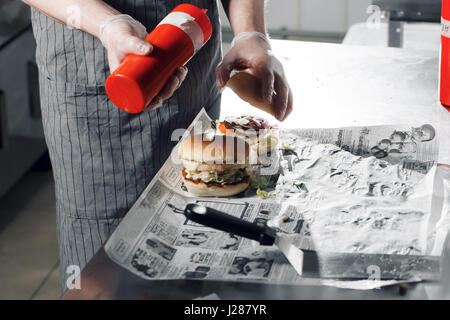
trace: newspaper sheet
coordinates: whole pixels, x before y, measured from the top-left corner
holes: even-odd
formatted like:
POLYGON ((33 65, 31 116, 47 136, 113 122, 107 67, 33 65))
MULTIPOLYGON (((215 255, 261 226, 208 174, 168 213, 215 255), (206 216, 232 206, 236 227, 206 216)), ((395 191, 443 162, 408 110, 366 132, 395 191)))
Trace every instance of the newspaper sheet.
MULTIPOLYGON (((278 129, 279 141, 278 149, 268 162, 253 167, 255 181, 265 176, 267 187, 257 195, 256 189, 250 187, 241 195, 230 198, 195 198, 187 192, 181 177, 182 164, 177 155, 177 147, 111 236, 105 247, 107 253, 112 260, 141 277, 154 280, 173 279, 194 279, 232 281, 264 281, 281 284, 308 283, 315 279, 318 284, 361 289, 375 287, 361 280, 377 280, 377 286, 403 281, 431 280, 440 278, 440 254, 436 248, 442 248, 443 235, 436 236, 439 222, 448 221, 449 212, 432 201, 438 153, 438 138, 432 126, 425 124, 417 129, 406 125, 328 129, 278 129), (297 246, 305 251, 304 274, 301 278, 276 247, 264 247, 253 241, 196 224, 186 219, 183 211, 187 203, 199 203, 249 221, 265 223, 283 233, 297 246)), ((203 109, 186 132, 174 132, 173 139, 211 130, 214 124, 203 109)))

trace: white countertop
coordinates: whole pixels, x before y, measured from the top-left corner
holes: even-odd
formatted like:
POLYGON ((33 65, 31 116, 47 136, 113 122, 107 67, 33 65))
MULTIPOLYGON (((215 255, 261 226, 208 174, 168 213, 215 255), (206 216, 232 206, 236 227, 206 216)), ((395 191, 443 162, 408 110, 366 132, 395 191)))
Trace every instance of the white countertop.
POLYGON ((273 48, 276 55, 283 63, 294 97, 294 111, 284 123, 279 123, 273 118, 243 101, 229 89, 225 89, 223 93, 221 117, 245 113, 249 113, 263 116, 282 127, 289 128, 327 128, 351 126, 362 126, 396 124, 409 124, 417 126, 427 123, 435 126, 441 138, 439 163, 450 163, 450 143, 443 138, 450 137, 450 113, 440 105, 438 92, 439 82, 439 52, 429 51, 415 51, 404 49, 356 46, 280 40, 272 40, 273 48))

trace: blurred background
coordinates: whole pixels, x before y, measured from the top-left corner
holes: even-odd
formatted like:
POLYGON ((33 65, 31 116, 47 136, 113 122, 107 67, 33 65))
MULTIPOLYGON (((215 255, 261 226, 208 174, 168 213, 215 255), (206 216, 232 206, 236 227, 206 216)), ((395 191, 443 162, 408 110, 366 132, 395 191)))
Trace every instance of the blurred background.
MULTIPOLYGON (((34 60, 35 47, 29 19, 29 7, 17 0, 0 0, 0 238, 0 299, 54 299, 60 296, 58 251, 56 233, 54 187, 50 165, 43 136, 40 112, 37 70, 34 60)), ((306 41, 340 43, 344 45, 387 46, 412 50, 439 50, 440 40, 440 0, 266 0, 266 25, 271 38, 292 41, 306 41)), ((233 35, 225 15, 222 11, 224 51, 228 51, 233 35)))
MULTIPOLYGON (((280 0, 278 1, 267 1, 266 8, 266 24, 269 32, 273 38, 295 40, 315 41, 341 43, 351 25, 361 22, 365 22, 369 16, 365 13, 370 4, 371 6, 371 0, 294 0, 280 0)), ((232 39, 232 34, 224 13, 222 10, 222 15, 224 38, 226 41, 232 39)))

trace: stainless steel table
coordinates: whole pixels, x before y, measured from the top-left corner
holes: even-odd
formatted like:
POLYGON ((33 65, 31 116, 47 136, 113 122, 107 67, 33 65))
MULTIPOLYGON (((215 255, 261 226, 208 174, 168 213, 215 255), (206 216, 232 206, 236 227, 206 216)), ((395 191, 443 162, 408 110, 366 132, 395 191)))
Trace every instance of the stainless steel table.
MULTIPOLYGON (((304 127, 313 128, 409 123, 421 125, 425 122, 433 124, 441 134, 441 153, 439 159, 441 163, 450 163, 449 143, 444 138, 450 136, 450 113, 438 103, 438 52, 415 52, 402 49, 361 47, 286 41, 274 41, 274 51, 282 59, 294 94, 295 110, 286 122, 278 125, 285 127, 304 127)), ((83 271, 81 275, 81 290, 68 290, 62 299, 190 299, 214 293, 224 299, 427 299, 450 298, 450 239, 448 239, 443 260, 443 274, 447 276, 439 283, 426 283, 412 284, 405 295, 400 295, 397 286, 368 291, 359 291, 319 286, 293 286, 185 280, 167 281, 151 281, 143 280, 117 265, 108 258, 104 250, 100 250, 83 271)), ((222 109, 222 116, 247 112, 267 116, 261 112, 252 108, 235 96, 230 90, 226 89, 223 96, 222 109)))
POLYGON ((68 290, 61 299, 193 299, 215 293, 222 299, 239 300, 264 300, 268 299, 281 300, 297 300, 304 299, 308 300, 321 299, 425 299, 429 298, 426 287, 422 284, 411 284, 405 294, 400 294, 399 286, 392 286, 374 290, 366 291, 352 290, 321 286, 296 286, 222 282, 212 281, 190 280, 151 281, 142 279, 111 261, 102 248, 81 273, 81 290, 68 290))

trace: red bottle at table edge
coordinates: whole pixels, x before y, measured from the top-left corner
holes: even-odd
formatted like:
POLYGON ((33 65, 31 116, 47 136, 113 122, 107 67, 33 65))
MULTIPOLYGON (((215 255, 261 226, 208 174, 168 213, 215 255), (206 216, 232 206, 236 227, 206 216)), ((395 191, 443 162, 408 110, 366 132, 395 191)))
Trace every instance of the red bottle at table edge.
POLYGON ((450 0, 442 0, 442 21, 441 44, 440 79, 440 98, 441 104, 447 108, 450 112, 450 0))
POLYGON ((146 38, 145 40, 152 44, 153 48, 152 52, 146 56, 141 56, 133 54, 127 55, 118 68, 107 78, 105 86, 108 96, 115 105, 124 111, 131 113, 141 113, 161 90, 177 68, 187 63, 192 57, 209 39, 212 33, 212 26, 205 10, 190 4, 180 4, 169 13, 146 38))

